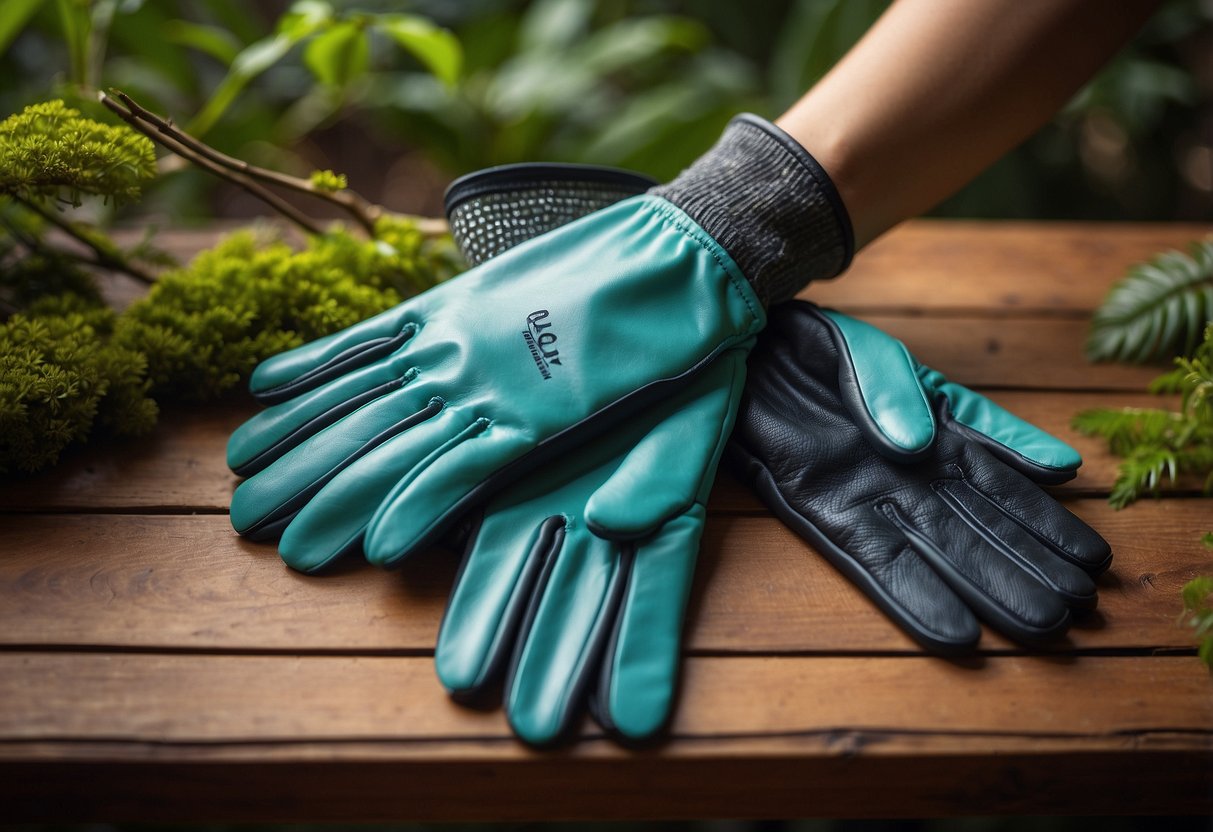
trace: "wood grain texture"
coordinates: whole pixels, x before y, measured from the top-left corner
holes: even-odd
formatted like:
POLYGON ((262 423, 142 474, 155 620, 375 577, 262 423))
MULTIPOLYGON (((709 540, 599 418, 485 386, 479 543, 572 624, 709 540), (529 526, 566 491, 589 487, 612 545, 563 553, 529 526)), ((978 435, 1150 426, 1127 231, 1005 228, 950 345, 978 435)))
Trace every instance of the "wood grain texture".
POLYGON ((298 818, 522 819, 540 817, 862 816, 969 813, 990 806, 1100 813, 1124 810, 1208 811, 1209 792, 1200 788, 1213 770, 1213 708, 1206 671, 1192 658, 1079 658, 1002 657, 971 666, 920 658, 703 658, 690 661, 671 741, 647 752, 629 752, 592 739, 556 753, 537 753, 514 743, 499 712, 462 710, 445 699, 422 658, 123 656, 28 653, 0 656, 0 694, 8 704, 0 720, 0 795, 11 817, 179 817, 298 818), (1127 764, 1139 769, 1132 797, 1106 785, 1127 764), (217 794, 221 787, 246 795, 240 801, 217 794), (871 782, 881 782, 880 800, 870 799, 871 782), (245 785, 231 780, 236 770, 250 775, 245 785), (248 799, 247 783, 256 783, 256 799, 248 799), (1104 777, 1102 790, 1087 778, 1104 777))
MULTIPOLYGON (((11 646, 268 651, 332 651, 430 654, 457 565, 457 555, 438 548, 419 556, 398 572, 386 572, 355 562, 322 577, 297 574, 281 564, 272 545, 250 543, 237 537, 222 516, 41 515, 0 517, 0 635, 0 644, 11 646)), ((694 591, 687 640, 692 653, 835 652, 917 652, 917 647, 805 542, 767 516, 716 516, 708 522, 694 591)), ((1099 500, 1072 501, 1070 507, 1107 537, 1116 553, 1112 570, 1101 579, 1099 611, 1083 617, 1053 651, 1191 649, 1190 633, 1175 625, 1181 586, 1209 566, 1199 539, 1213 513, 1213 500, 1193 499, 1142 503, 1126 512, 1114 512, 1099 500)), ((982 648, 997 651, 1017 649, 1012 643, 987 632, 982 648)))
POLYGON ((946 319, 872 314, 863 316, 864 320, 903 341, 918 360, 945 373, 950 380, 979 388, 1009 388, 1076 391, 1092 390, 1140 393, 1162 371, 1157 367, 1142 367, 1113 364, 1090 365, 1081 357, 1087 330, 1085 321, 1041 318, 1018 320, 1008 324, 982 317, 958 316, 946 319))
POLYGON ((875 310, 903 310, 914 314, 967 311, 995 314, 1072 315, 1094 311, 1110 287, 1131 266, 1167 249, 1186 250, 1190 242, 1210 236, 1210 226, 1195 224, 1059 223, 914 220, 899 226, 856 255, 852 268, 839 279, 811 284, 799 297, 869 315, 875 310))
MULTIPOLYGON (((732 737, 798 736, 839 731, 1032 737, 1102 741, 1115 748, 1131 735, 1190 733, 1188 741, 1175 737, 1176 745, 1213 749, 1213 705, 1207 671, 1194 657, 992 657, 967 663, 912 657, 700 657, 687 660, 680 705, 670 729, 672 754, 681 740, 732 737), (862 688, 864 696, 838 695, 862 688)), ((0 692, 8 706, 0 715, 1 754, 15 742, 98 742, 195 744, 296 743, 404 743, 443 740, 506 740, 512 737, 500 711, 464 708, 451 701, 437 682, 428 659, 417 657, 278 656, 54 653, 0 653, 0 692)))
POLYGON ((198 511, 227 511, 232 492, 239 480, 226 466, 226 444, 233 430, 257 410, 251 402, 213 403, 192 410, 176 409, 164 412, 154 432, 146 437, 97 443, 83 448, 69 449, 59 464, 34 476, 0 479, 0 509, 7 511, 45 510, 56 511, 84 511, 104 508, 183 512, 198 511))

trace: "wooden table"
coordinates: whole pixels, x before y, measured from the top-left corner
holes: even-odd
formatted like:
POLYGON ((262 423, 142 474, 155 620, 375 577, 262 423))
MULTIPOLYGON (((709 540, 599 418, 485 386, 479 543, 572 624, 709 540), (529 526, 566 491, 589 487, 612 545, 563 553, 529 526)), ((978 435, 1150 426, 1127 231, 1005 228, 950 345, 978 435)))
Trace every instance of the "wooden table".
MULTIPOLYGON (((436 549, 393 574, 354 564, 322 578, 297 575, 281 565, 272 546, 247 543, 231 532, 225 510, 235 481, 223 464, 225 438, 252 409, 245 401, 166 415, 152 440, 79 452, 45 476, 0 486, 0 802, 4 819, 450 819, 897 816, 999 813, 1203 813, 1213 808, 1213 678, 1195 657, 1191 635, 1176 623, 1182 583, 1213 568, 1198 536, 1213 527, 1213 504, 1190 483, 1119 513, 1105 503, 1117 461, 1067 426, 1074 412, 1093 405, 1154 404, 1142 391, 1156 369, 1087 365, 1080 352, 1089 313, 1129 264, 1207 233, 1207 227, 922 222, 904 226, 862 254, 845 280, 810 288, 806 296, 862 316, 906 341, 922 360, 973 386, 1080 448, 1087 465, 1058 495, 1112 543, 1116 562, 1100 583, 1100 607, 1053 650, 1029 651, 987 632, 979 655, 960 662, 928 657, 726 473, 716 488, 691 610, 683 691, 668 743, 639 752, 620 749, 586 722, 583 741, 557 752, 535 752, 514 741, 499 711, 470 711, 448 701, 431 670, 435 633, 455 569, 454 557, 436 549)), ((197 249, 207 238, 179 234, 176 244, 197 249)))

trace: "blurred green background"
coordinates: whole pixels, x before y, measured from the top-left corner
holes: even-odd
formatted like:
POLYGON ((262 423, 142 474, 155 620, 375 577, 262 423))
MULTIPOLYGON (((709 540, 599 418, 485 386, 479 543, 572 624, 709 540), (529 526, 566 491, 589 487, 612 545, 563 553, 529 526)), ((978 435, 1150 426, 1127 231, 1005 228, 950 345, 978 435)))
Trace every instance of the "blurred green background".
MULTIPOLYGON (((5 0, 0 3, 0 116, 53 96, 73 97, 82 88, 121 88, 146 105, 196 130, 217 148, 250 161, 298 173, 324 167, 347 173, 353 189, 398 211, 439 215, 442 189, 453 176, 492 164, 529 160, 583 161, 632 167, 664 180, 706 149, 731 115, 744 109, 775 117, 829 68, 888 5, 884 0, 766 0, 743 3, 694 3, 687 0, 475 0, 246 2, 231 0, 5 0)), ((1148 220, 1213 220, 1213 1, 1170 0, 1134 42, 1047 127, 934 212, 941 216, 1148 220)), ((174 222, 262 213, 261 208, 194 171, 164 177, 140 210, 159 212, 174 222)))

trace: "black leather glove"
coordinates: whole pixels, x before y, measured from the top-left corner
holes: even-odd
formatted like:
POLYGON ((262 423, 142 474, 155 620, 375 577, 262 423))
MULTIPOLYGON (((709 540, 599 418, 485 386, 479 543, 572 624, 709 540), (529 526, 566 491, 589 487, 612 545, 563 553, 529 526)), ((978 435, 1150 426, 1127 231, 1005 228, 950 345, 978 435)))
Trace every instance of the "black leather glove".
POLYGON ((975 393, 918 364, 901 343, 872 326, 798 301, 771 309, 769 325, 749 359, 749 377, 729 454, 772 511, 834 564, 900 626, 928 649, 944 653, 967 652, 980 638, 978 619, 1015 640, 1031 643, 1057 637, 1069 627, 1072 610, 1094 608, 1097 598, 1093 577, 1107 568, 1112 557, 1107 542, 1038 486, 1072 478, 1081 461, 1073 449, 975 393))

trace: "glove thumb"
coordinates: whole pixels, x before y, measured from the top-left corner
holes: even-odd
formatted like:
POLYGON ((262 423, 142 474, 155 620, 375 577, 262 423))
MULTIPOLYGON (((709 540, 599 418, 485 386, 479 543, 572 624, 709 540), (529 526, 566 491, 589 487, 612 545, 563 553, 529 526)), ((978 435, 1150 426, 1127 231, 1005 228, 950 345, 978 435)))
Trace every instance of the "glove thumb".
POLYGON ((916 372, 918 365, 903 344, 875 327, 832 310, 817 310, 833 336, 839 355, 839 390, 841 398, 855 422, 875 449, 885 457, 901 462, 911 462, 921 459, 930 449, 935 439, 937 426, 933 410, 916 372))

